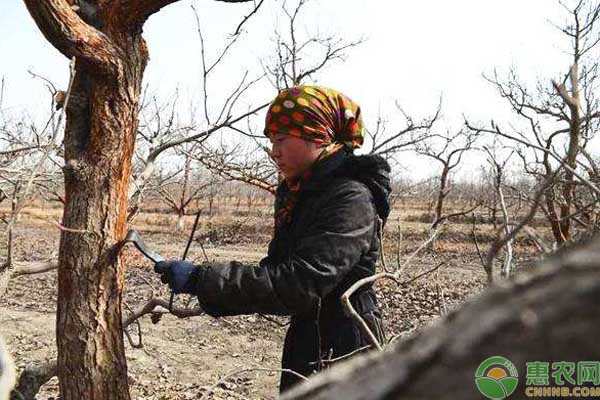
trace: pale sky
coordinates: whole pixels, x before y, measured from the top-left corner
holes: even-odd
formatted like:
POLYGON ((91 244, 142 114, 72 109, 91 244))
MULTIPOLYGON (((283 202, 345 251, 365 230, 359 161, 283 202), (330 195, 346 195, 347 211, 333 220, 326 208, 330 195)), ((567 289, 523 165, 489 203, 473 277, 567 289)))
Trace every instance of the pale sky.
MULTIPOLYGON (((318 83, 344 92, 361 105, 367 126, 374 124, 379 108, 388 117, 390 130, 398 119, 393 113, 396 99, 410 113, 416 116, 425 115, 435 109, 439 96, 443 94, 443 114, 449 126, 456 126, 463 112, 473 120, 508 119, 507 107, 488 82, 482 78, 482 73, 491 73, 496 67, 501 72, 513 65, 527 82, 534 82, 535 77, 556 78, 568 70, 569 60, 564 52, 569 45, 548 22, 562 22, 565 16, 557 2, 550 0, 421 0, 417 1, 387 0, 311 0, 300 17, 303 32, 319 29, 323 33, 333 33, 347 40, 364 37, 366 42, 349 51, 347 61, 335 63, 318 76, 318 83)), ((143 30, 151 53, 144 80, 153 91, 166 99, 177 87, 188 103, 198 96, 200 85, 199 41, 194 16, 189 6, 194 3, 199 11, 210 58, 222 45, 224 35, 232 33, 240 20, 252 8, 251 4, 229 4, 205 0, 184 0, 167 7, 150 19, 143 30)), ((34 114, 47 108, 48 98, 42 84, 27 73, 27 68, 50 79, 62 88, 68 80, 68 61, 47 43, 28 14, 22 1, 4 0, 0 13, 0 72, 6 81, 4 106, 14 110, 25 109, 34 114)), ((224 93, 238 82, 244 69, 258 73, 260 60, 273 54, 273 35, 281 0, 265 0, 263 7, 244 29, 248 32, 210 83, 215 94, 224 93)), ((269 101, 275 93, 265 84, 250 95, 253 101, 269 101)))

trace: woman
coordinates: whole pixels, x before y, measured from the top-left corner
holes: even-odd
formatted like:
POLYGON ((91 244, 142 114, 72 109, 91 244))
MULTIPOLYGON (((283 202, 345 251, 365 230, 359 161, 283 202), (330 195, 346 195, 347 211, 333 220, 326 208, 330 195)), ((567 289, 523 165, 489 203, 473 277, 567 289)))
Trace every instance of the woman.
MULTIPOLYGON (((196 268, 190 262, 172 261, 158 263, 154 268, 176 293, 195 294, 206 312, 214 317, 254 313, 290 315, 291 319, 283 350, 282 368, 307 376, 320 369, 325 359, 341 357, 370 344, 355 322, 344 314, 339 297, 357 280, 374 274, 380 246, 378 234, 389 213, 389 164, 379 156, 354 156, 353 151, 363 143, 363 129, 360 108, 346 96, 333 90, 314 86, 297 86, 280 92, 269 108, 266 119, 265 132, 272 144, 272 156, 285 178, 278 187, 275 202, 275 230, 266 256, 257 267, 244 266, 237 262, 196 268)), ((373 288, 369 284, 351 296, 351 303, 380 340, 384 340, 380 314, 373 288)), ((300 380, 296 375, 283 372, 279 391, 285 391, 300 380)))

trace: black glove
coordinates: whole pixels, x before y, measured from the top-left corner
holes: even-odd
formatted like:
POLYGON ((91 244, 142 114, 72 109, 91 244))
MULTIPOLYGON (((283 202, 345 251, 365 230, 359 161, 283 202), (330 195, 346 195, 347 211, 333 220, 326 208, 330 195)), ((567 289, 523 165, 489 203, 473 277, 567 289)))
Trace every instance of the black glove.
POLYGON ((167 283, 174 293, 179 294, 183 293, 194 294, 199 268, 195 267, 191 262, 179 260, 169 260, 167 261, 161 261, 155 264, 154 268, 155 272, 161 274, 161 280, 163 283, 167 283))

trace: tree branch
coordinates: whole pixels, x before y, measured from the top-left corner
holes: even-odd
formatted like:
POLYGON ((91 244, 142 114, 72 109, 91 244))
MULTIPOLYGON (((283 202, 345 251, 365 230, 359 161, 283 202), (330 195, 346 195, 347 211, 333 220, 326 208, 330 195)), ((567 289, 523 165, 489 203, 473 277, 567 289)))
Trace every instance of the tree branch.
POLYGON ((13 277, 24 275, 28 275, 41 273, 53 270, 58 268, 58 264, 55 262, 14 262, 13 277))
MULTIPOLYGON (((121 0, 118 9, 120 14, 126 16, 123 22, 124 26, 139 27, 151 16, 170 4, 178 2, 180 0, 121 0)), ((253 1, 254 0, 214 0, 216 1, 228 3, 241 3, 253 1)))
POLYGON ((24 0, 26 7, 42 33, 51 44, 64 55, 69 58, 76 57, 81 59, 95 68, 100 72, 108 76, 116 75, 120 68, 120 60, 123 52, 102 32, 85 22, 74 10, 66 0, 24 0))
POLYGON ((123 320, 123 329, 126 329, 130 324, 138 319, 142 316, 147 314, 164 313, 169 313, 169 312, 179 318, 187 318, 192 316, 196 316, 204 314, 203 310, 199 308, 187 309, 189 308, 178 308, 174 307, 169 310, 170 305, 168 301, 159 298, 153 297, 145 304, 135 309, 128 317, 123 320))

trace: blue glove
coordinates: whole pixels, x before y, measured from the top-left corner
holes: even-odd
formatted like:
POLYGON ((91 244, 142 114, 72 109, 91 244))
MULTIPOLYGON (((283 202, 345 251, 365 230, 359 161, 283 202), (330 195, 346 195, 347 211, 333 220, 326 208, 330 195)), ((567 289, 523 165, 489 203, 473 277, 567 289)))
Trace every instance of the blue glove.
POLYGON ((174 293, 179 294, 184 293, 193 294, 199 269, 190 262, 189 261, 173 260, 161 261, 155 264, 154 271, 161 274, 161 281, 168 284, 171 289, 174 293))

